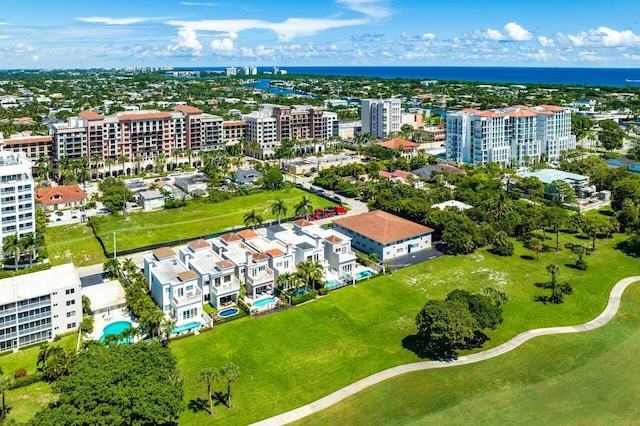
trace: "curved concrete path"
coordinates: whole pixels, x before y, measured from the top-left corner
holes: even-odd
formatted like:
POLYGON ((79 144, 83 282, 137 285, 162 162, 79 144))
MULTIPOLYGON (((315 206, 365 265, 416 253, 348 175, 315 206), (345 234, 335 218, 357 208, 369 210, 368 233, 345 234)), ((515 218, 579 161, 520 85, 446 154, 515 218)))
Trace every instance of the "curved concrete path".
POLYGON ((640 276, 633 276, 620 280, 611 291, 607 305, 599 316, 588 322, 580 325, 543 328, 530 330, 523 332, 506 342, 496 347, 480 352, 460 357, 450 361, 433 361, 419 362, 401 365, 384 370, 362 379, 309 404, 253 424, 255 426, 271 426, 288 424, 327 408, 368 387, 379 383, 387 379, 411 372, 431 369, 451 367, 479 362, 499 356, 516 348, 535 337, 547 335, 582 332, 596 329, 606 324, 617 314, 621 301, 621 297, 625 289, 634 282, 640 281, 640 276))

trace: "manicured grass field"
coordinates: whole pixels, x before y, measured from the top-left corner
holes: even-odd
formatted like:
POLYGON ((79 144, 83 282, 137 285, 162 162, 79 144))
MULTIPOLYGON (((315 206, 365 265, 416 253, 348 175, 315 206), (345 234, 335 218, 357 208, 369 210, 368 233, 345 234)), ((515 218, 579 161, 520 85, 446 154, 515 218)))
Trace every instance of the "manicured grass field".
MULTIPOLYGON (((23 368, 27 368, 27 374, 31 374, 37 372, 36 364, 39 351, 39 345, 35 345, 15 352, 7 353, 1 356, 0 357, 0 366, 3 370, 5 375, 9 375, 13 376, 14 372, 18 369, 23 368)), ((67 350, 70 349, 75 349, 76 345, 77 334, 64 337, 57 342, 50 343, 54 345, 60 346, 67 350)))
POLYGON ((374 425, 399 424, 479 424, 636 424, 640 415, 639 397, 640 393, 640 362, 635 355, 640 349, 640 285, 637 283, 626 290, 620 310, 616 318, 602 328, 591 332, 538 338, 503 356, 476 364, 452 368, 411 373, 394 378, 367 389, 315 415, 305 418, 295 424, 369 424, 374 425))
MULTIPOLYGON (((395 365, 420 360, 415 354, 401 345, 404 337, 415 333, 414 317, 427 299, 444 297, 451 289, 462 288, 477 291, 488 284, 506 292, 510 300, 505 306, 505 321, 496 332, 492 332, 485 348, 499 344, 527 329, 556 325, 578 324, 592 319, 604 308, 610 290, 617 281, 640 270, 640 259, 628 257, 613 248, 624 236, 599 241, 596 254, 586 257, 590 269, 585 273, 564 266, 575 261, 575 256, 567 250, 540 253, 540 261, 530 260, 533 253, 522 248, 520 243, 516 243, 516 253, 511 258, 501 258, 482 250, 470 256, 459 257, 447 256, 386 276, 333 292, 327 297, 306 305, 260 319, 243 319, 219 326, 214 331, 171 343, 185 378, 185 396, 187 402, 207 397, 205 387, 195 379, 199 370, 206 367, 219 367, 231 361, 239 365, 242 375, 233 387, 235 409, 228 410, 219 404, 214 420, 196 408, 186 410, 180 418, 180 424, 193 424, 217 421, 232 424, 245 424, 275 415, 313 401, 370 374, 395 365), (550 262, 560 265, 559 279, 570 281, 575 291, 562 305, 544 305, 533 300, 535 295, 544 294, 534 283, 550 280, 545 268, 550 262)), ((520 368, 527 374, 545 376, 536 364, 529 367, 526 359, 520 361, 520 368)), ((589 242, 571 234, 561 234, 561 242, 589 242)), ((553 235, 547 234, 547 244, 553 246, 553 235)))
POLYGON ((99 243, 93 234, 92 230, 86 223, 68 225, 52 227, 48 228, 45 234, 45 240, 49 257, 52 265, 58 265, 72 262, 77 266, 85 266, 94 264, 103 263, 106 259, 99 243))
POLYGON ((193 201, 181 208, 144 213, 133 213, 126 216, 108 216, 91 218, 98 234, 105 243, 108 251, 112 251, 113 230, 116 234, 118 252, 157 243, 189 239, 238 227, 244 227, 244 215, 253 209, 266 221, 278 219, 271 213, 270 204, 277 198, 284 200, 288 207, 287 217, 294 216, 294 206, 300 202, 303 195, 308 195, 315 209, 335 204, 323 198, 309 194, 295 187, 278 191, 263 192, 235 198, 220 203, 214 204, 203 201, 193 201))

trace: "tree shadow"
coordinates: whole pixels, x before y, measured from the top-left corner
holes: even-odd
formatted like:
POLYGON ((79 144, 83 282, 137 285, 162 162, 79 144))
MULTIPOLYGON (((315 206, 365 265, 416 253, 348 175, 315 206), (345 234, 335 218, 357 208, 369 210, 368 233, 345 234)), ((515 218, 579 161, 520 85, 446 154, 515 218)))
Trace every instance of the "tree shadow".
POLYGON ((535 260, 535 257, 530 255, 521 255, 520 258, 524 260, 535 260))
POLYGON ((217 391, 212 394, 212 397, 214 401, 214 406, 217 406, 222 405, 227 406, 227 395, 221 391, 217 391))
POLYGON ((539 302, 541 302, 546 305, 546 304, 551 302, 551 298, 549 296, 541 295, 536 295, 538 296, 534 296, 534 301, 539 302))
POLYGON ((210 414, 209 411, 209 405, 207 400, 202 398, 200 398, 190 399, 187 405, 189 410, 190 410, 194 413, 197 413, 201 411, 204 411, 210 414))
POLYGON ((636 247, 632 245, 627 241, 623 241, 615 245, 616 249, 621 251, 627 255, 633 257, 640 257, 640 247, 636 247))
POLYGON ((426 359, 442 361, 451 361, 457 359, 457 351, 448 348, 438 347, 438 346, 428 342, 424 342, 418 335, 410 335, 403 338, 402 343, 403 348, 407 349, 416 354, 421 359, 426 359))
POLYGON ((613 211, 607 210, 598 210, 598 213, 605 216, 609 217, 613 217, 615 213, 613 211))
POLYGON ((591 238, 591 237, 584 235, 575 235, 576 240, 577 239, 584 240, 590 240, 591 238))

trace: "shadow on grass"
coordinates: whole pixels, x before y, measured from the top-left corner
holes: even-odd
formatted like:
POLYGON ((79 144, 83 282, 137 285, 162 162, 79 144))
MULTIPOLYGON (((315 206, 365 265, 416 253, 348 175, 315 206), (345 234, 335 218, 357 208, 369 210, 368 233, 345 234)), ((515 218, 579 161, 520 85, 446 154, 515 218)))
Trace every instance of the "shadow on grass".
POLYGON ((521 255, 520 258, 524 260, 535 260, 535 257, 530 255, 521 255))
POLYGON ((623 241, 615 245, 616 249, 621 251, 627 255, 633 257, 640 257, 640 247, 638 247, 634 246, 627 241, 623 241))
MULTIPOLYGON (((403 338, 402 343, 403 348, 410 350, 414 353, 421 359, 449 362, 457 359, 458 355, 458 350, 436 342, 432 342, 426 341, 418 335, 410 335, 403 338)), ((464 349, 470 349, 482 347, 487 340, 489 340, 487 335, 480 331, 476 330, 474 338, 465 345, 464 349)))
POLYGON ((614 216, 614 212, 610 210, 598 210, 598 213, 605 216, 609 217, 613 217, 614 216))
POLYGON ((194 413, 197 413, 202 411, 209 413, 209 405, 207 400, 202 398, 200 398, 190 399, 187 405, 189 409, 190 410, 194 413))

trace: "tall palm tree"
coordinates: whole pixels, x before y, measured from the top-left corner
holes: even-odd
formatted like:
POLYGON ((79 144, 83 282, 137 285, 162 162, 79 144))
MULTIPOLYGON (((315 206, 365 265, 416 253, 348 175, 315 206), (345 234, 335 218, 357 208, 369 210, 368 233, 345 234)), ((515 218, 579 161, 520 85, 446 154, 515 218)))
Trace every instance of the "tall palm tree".
POLYGON ((144 157, 140 155, 136 155, 134 158, 135 163, 136 161, 137 167, 137 173, 140 174, 142 173, 141 167, 141 163, 144 159, 144 157))
POLYGON ((313 206, 308 196, 307 195, 303 195, 301 202, 295 205, 295 214, 299 216, 304 216, 306 220, 312 212, 313 214, 313 206))
POLYGON ((31 265, 36 252, 37 240, 35 233, 28 233, 24 235, 19 239, 19 244, 22 251, 28 253, 29 257, 29 265, 31 265))
POLYGON ((171 152, 172 156, 174 156, 174 169, 176 169, 178 165, 178 157, 181 153, 181 150, 178 148, 174 148, 171 152))
POLYGON ((324 269, 322 265, 318 260, 309 259, 308 260, 301 262, 297 265, 297 274, 306 286, 304 287, 310 287, 312 288, 319 287, 322 282, 322 278, 324 269))
POLYGON ((207 389, 207 393, 209 402, 209 413, 211 416, 215 415, 213 408, 213 402, 211 388, 212 384, 219 381, 219 374, 217 370, 209 368, 204 368, 199 371, 197 381, 205 383, 207 389))
POLYGON ((118 158, 118 163, 120 163, 122 167, 122 174, 124 177, 125 173, 125 163, 129 161, 129 157, 125 155, 120 155, 118 158))
POLYGON ((176 321, 172 319, 164 319, 160 325, 160 332, 162 339, 162 345, 168 348, 170 341, 170 337, 176 324, 176 321))
POLYGON ((126 258, 122 264, 122 269, 128 274, 126 275, 131 275, 136 272, 138 268, 134 261, 130 258, 126 258))
POLYGON ((14 265, 17 270, 18 263, 20 258, 21 249, 21 245, 17 233, 8 236, 4 238, 3 243, 3 251, 5 259, 8 257, 14 257, 14 265))
POLYGON ((192 158, 194 154, 194 152, 192 149, 188 149, 185 151, 185 155, 188 157, 189 163, 189 167, 192 167, 192 158))
POLYGON ((159 153, 154 160, 154 163, 156 167, 156 171, 158 172, 162 172, 164 171, 164 167, 166 164, 166 157, 164 153, 159 153))
POLYGON ((105 161, 105 166, 107 166, 109 171, 109 176, 111 176, 111 168, 114 164, 115 166, 115 161, 113 159, 109 158, 108 157, 105 161))
POLYGON ((238 366, 231 362, 226 365, 220 369, 220 374, 227 383, 227 402, 226 404, 228 408, 232 408, 231 401, 231 385, 240 375, 240 371, 238 366))
POLYGON ((250 225, 255 230, 255 226, 259 226, 263 222, 263 218, 259 215, 257 214, 255 209, 252 209, 251 211, 244 215, 244 222, 245 226, 249 227, 250 225))
POLYGON ((92 168, 97 168, 98 163, 102 161, 103 160, 102 155, 95 153, 90 156, 91 169, 92 168))
POLYGON ((278 224, 282 223, 281 222, 281 216, 283 216, 287 214, 288 207, 287 206, 285 201, 279 198, 276 198, 271 204, 271 213, 278 216, 278 224))
POLYGON ((74 164, 75 171, 78 181, 83 183, 84 187, 86 182, 90 177, 90 166, 88 158, 83 157, 75 161, 74 164))

